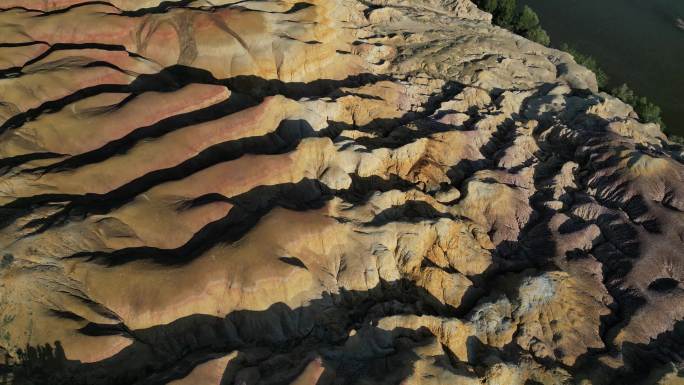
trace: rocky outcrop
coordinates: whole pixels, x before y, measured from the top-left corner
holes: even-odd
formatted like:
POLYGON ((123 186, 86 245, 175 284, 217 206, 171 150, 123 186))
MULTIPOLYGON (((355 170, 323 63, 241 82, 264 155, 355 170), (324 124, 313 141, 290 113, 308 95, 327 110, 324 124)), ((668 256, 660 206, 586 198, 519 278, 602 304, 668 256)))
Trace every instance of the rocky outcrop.
POLYGON ((0 349, 5 362, 0 375, 16 384, 545 384, 678 383, 684 352, 684 150, 668 142, 657 125, 641 123, 631 107, 597 89, 595 76, 566 53, 540 46, 490 24, 491 17, 466 0, 176 1, 5 1, 0 12, 0 248, 0 349))

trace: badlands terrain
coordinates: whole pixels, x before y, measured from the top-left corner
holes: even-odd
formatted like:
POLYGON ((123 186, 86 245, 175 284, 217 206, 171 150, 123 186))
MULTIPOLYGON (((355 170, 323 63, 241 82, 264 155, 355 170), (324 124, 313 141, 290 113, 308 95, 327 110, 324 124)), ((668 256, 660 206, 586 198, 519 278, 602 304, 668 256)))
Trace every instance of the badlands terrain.
POLYGON ((491 17, 466 0, 211 0, 109 0, 2 0, 0 14, 0 383, 42 385, 414 384, 513 385, 566 384, 683 384, 684 354, 684 149, 668 141, 657 125, 641 123, 631 107, 597 89, 595 75, 577 64, 569 54, 544 47, 490 24, 491 17))

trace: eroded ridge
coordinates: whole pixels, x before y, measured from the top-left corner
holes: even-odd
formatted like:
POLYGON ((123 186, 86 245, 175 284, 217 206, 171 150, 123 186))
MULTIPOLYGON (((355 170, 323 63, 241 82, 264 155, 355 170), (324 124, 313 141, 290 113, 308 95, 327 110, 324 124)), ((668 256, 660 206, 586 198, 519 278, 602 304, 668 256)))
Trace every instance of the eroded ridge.
POLYGON ((684 354, 684 151, 668 141, 655 124, 641 124, 630 106, 597 90, 595 76, 563 52, 546 48, 490 25, 490 16, 466 0, 144 1, 9 0, 0 5, 0 315, 0 379, 16 384, 547 384, 678 383, 684 354))

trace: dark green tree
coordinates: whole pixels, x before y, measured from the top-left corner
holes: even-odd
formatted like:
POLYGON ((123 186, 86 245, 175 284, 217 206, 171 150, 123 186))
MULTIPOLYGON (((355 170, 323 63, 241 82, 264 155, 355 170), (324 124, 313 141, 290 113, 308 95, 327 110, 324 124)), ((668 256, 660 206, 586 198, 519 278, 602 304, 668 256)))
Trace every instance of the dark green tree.
POLYGON ((676 135, 668 135, 669 140, 681 146, 684 146, 684 137, 676 135))
POLYGON ((611 94, 626 103, 631 104, 636 98, 633 91, 625 84, 623 84, 611 90, 611 94))
POLYGON ((487 12, 492 13, 497 9, 498 4, 498 0, 481 0, 477 3, 480 7, 480 8, 487 12))
POLYGON ((611 92, 612 95, 620 99, 624 102, 631 105, 642 121, 659 124, 663 130, 665 127, 661 115, 661 111, 660 107, 650 101, 645 97, 641 97, 635 94, 635 93, 630 87, 623 83, 620 87, 614 88, 611 92))
POLYGON ((648 122, 659 124, 663 128, 665 128, 661 117, 661 111, 660 107, 655 104, 651 102, 645 97, 640 97, 636 102, 634 107, 640 117, 643 121, 648 122))
POLYGON ((515 13, 517 5, 516 0, 498 0, 498 4, 496 9, 494 13, 494 20, 495 24, 508 29, 512 29, 514 23, 515 13))
POLYGON ((524 36, 530 40, 546 46, 550 45, 550 38, 546 31, 539 26, 537 26, 525 32, 524 31, 524 36))
POLYGON ((517 17, 515 28, 518 33, 529 31, 540 25, 540 21, 539 18, 535 11, 531 8, 529 6, 525 5, 520 12, 517 17))
MULTIPOLYGON (((512 31, 538 43, 548 46, 550 42, 550 38, 547 32, 541 27, 539 17, 533 9, 525 5, 516 13, 517 5, 516 0, 473 0, 480 8, 492 14, 494 24, 512 31)), ((661 109, 646 98, 637 96, 627 85, 623 85, 613 89, 610 93, 631 105, 642 121, 656 123, 665 129, 661 116, 661 109)), ((594 58, 584 54, 564 43, 560 49, 571 54, 577 63, 592 71, 596 76, 598 87, 605 91, 609 81, 609 77, 594 58)), ((683 141, 681 137, 670 136, 676 141, 683 141)))

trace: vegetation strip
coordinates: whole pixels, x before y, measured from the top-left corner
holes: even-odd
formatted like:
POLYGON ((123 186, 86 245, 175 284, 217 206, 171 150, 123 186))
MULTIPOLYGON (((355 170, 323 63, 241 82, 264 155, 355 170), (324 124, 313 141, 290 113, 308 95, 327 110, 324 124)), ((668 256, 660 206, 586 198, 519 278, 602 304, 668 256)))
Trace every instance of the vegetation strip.
MULTIPOLYGON (((587 68, 596 74, 597 82, 600 90, 608 93, 631 105, 641 120, 645 122, 658 124, 671 140, 679 144, 684 144, 684 137, 674 135, 668 132, 661 116, 661 108, 643 96, 638 95, 626 83, 613 88, 609 88, 609 76, 600 66, 596 59, 580 52, 566 43, 562 43, 558 48, 571 54, 577 63, 587 68)), ((541 27, 538 15, 532 8, 526 5, 520 8, 515 0, 473 0, 479 8, 492 14, 492 21, 495 25, 505 28, 530 40, 549 47, 551 43, 550 35, 541 27)))

